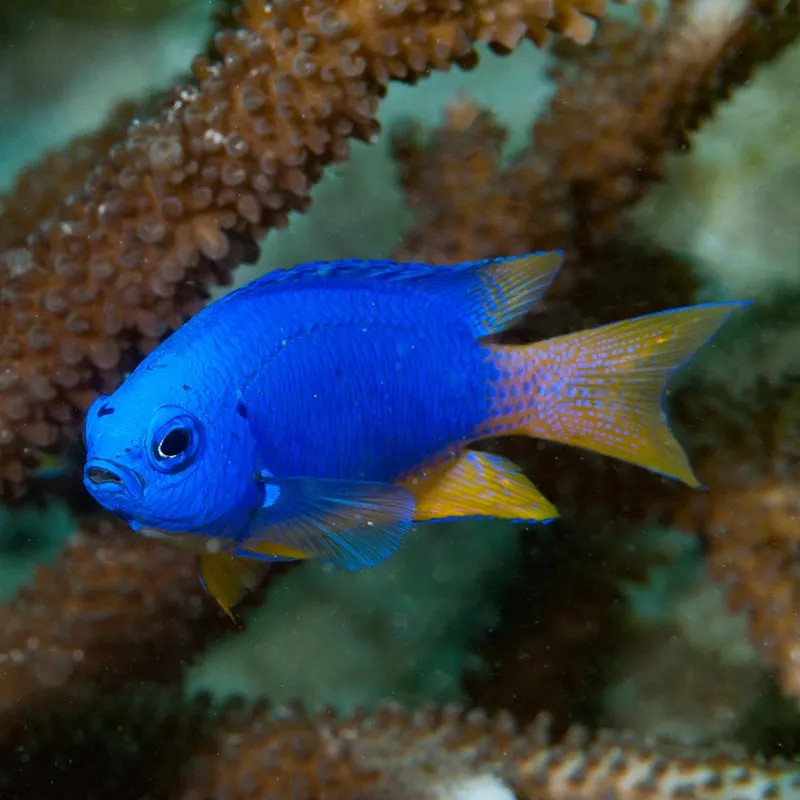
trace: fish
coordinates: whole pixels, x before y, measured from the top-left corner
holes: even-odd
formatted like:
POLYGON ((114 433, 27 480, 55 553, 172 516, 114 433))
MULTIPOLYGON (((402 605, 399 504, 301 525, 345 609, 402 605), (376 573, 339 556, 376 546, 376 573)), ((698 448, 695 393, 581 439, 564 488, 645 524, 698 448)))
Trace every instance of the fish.
POLYGON ((496 335, 514 326, 538 304, 562 266, 564 253, 552 251, 441 266, 380 260, 317 261, 269 273, 216 300, 166 338, 129 375, 113 394, 97 397, 85 416, 84 486, 99 504, 126 520, 133 530, 196 552, 203 584, 228 615, 271 562, 312 559, 351 571, 374 566, 393 555, 416 524, 485 516, 533 524, 553 520, 559 513, 515 463, 479 448, 484 440, 519 435, 556 441, 626 461, 696 487, 699 483, 662 407, 668 380, 743 304, 738 302, 706 303, 652 314, 540 341, 514 345, 498 343, 496 335))

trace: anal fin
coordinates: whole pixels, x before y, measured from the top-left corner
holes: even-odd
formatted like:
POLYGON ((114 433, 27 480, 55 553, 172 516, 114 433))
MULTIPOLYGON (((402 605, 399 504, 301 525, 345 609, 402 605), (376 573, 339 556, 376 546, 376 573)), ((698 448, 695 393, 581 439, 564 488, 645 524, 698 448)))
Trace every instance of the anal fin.
POLYGON ((454 459, 423 468, 403 478, 400 484, 411 491, 416 501, 414 521, 424 521, 475 516, 518 520, 545 521, 558 517, 557 509, 536 488, 513 462, 500 456, 479 451, 465 450, 458 453, 454 459))

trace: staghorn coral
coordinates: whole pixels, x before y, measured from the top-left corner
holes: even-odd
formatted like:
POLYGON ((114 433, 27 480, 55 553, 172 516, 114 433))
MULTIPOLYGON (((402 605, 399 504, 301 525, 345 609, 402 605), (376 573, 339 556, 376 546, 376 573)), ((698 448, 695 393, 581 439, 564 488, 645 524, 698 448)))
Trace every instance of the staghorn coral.
MULTIPOLYGON (((790 770, 772 771, 757 764, 710 756, 704 760, 700 750, 680 757, 666 747, 659 755, 651 747, 601 740, 593 746, 569 739, 552 747, 534 734, 514 739, 512 756, 508 752, 513 732, 502 723, 496 736, 491 736, 478 714, 465 723, 448 711, 441 716, 420 714, 410 722, 397 711, 386 711, 374 718, 336 721, 325 715, 311 719, 299 716, 269 721, 261 716, 230 712, 222 717, 221 726, 205 744, 183 790, 186 797, 239 796, 249 790, 256 796, 264 796, 276 778, 283 780, 277 787, 280 797, 289 781, 299 796, 336 796, 355 797, 363 779, 367 781, 366 796, 418 796, 427 789, 439 796, 468 790, 470 783, 454 783, 443 779, 463 776, 462 767, 477 767, 482 789, 512 787, 518 797, 613 796, 773 796, 797 796, 796 777, 790 770), (307 774, 298 778, 298 765, 307 767, 307 774), (347 782, 336 785, 337 778, 347 782), (448 750, 447 741, 455 741, 448 750)), ((53 747, 43 749, 30 763, 41 768, 36 787, 42 787, 39 797, 50 791, 66 796, 57 780, 63 764, 86 765, 86 775, 99 774, 109 781, 104 794, 140 796, 155 789, 146 782, 128 782, 132 773, 140 776, 151 769, 150 777, 162 774, 148 756, 181 738, 189 728, 196 734, 202 729, 192 711, 176 710, 177 720, 162 728, 153 713, 153 727, 144 731, 152 738, 142 737, 138 750, 121 747, 130 764, 110 773, 101 769, 103 756, 116 759, 115 751, 98 749, 97 743, 107 741, 112 732, 119 731, 120 719, 133 740, 137 735, 132 719, 111 714, 106 729, 96 693, 118 686, 122 707, 128 705, 133 718, 151 715, 147 703, 138 706, 128 684, 145 678, 176 679, 181 662, 191 655, 209 632, 203 622, 213 605, 200 606, 196 584, 188 582, 194 571, 180 567, 180 557, 137 541, 129 535, 111 548, 111 566, 103 558, 104 549, 92 541, 85 544, 79 559, 72 559, 70 549, 59 567, 44 571, 32 590, 22 593, 19 599, 3 608, 3 632, 9 634, 4 672, 14 713, 4 716, 6 746, 24 761, 33 748, 18 754, 19 728, 30 730, 35 743, 45 743, 48 729, 35 729, 28 723, 46 708, 56 708, 62 699, 67 707, 77 708, 77 713, 60 731, 59 743, 66 739, 75 748, 69 758, 53 764, 53 747), (37 637, 42 630, 49 632, 48 652, 64 655, 65 641, 86 642, 85 654, 77 672, 66 675, 60 686, 44 687, 41 678, 51 679, 54 666, 68 664, 64 658, 39 664, 26 648, 38 649, 37 637), (120 592, 120 584, 141 586, 144 603, 134 593, 120 592), (95 724, 103 733, 94 737, 82 737, 87 722, 95 724), (88 700, 76 699, 87 687, 90 691, 88 700), (129 546, 136 550, 126 561, 129 546), (84 592, 86 586, 94 587, 88 595, 84 592), (106 617, 107 607, 112 608, 112 616, 106 617), (192 619, 192 613, 200 613, 200 619, 192 619), (120 686, 123 670, 126 682, 120 686)), ((159 242, 142 243, 135 228, 141 220, 138 208, 121 213, 119 207, 110 210, 126 223, 121 230, 114 231, 97 217, 84 216, 90 223, 85 230, 88 237, 77 256, 90 258, 95 247, 104 252, 113 244, 130 247, 129 256, 145 257, 140 269, 113 261, 108 286, 97 291, 97 306, 134 286, 143 292, 128 309, 130 325, 95 341, 111 341, 124 353, 135 353, 153 337, 137 316, 146 300, 152 300, 150 280, 162 274, 160 256, 170 254, 176 232, 187 219, 165 220, 164 238, 159 242), (120 276, 130 276, 119 284, 120 276), (134 334, 131 326, 140 326, 134 334)), ((616 262, 599 257, 609 252, 598 247, 593 215, 584 210, 594 205, 572 200, 582 194, 573 186, 565 193, 569 199, 562 207, 559 203, 560 190, 554 189, 555 200, 545 211, 551 212, 557 222, 542 222, 544 228, 568 233, 573 257, 580 256, 582 287, 603 283, 609 271, 614 277, 604 294, 567 294, 566 284, 561 289, 561 309, 567 318, 585 320, 596 314, 613 313, 613 302, 605 309, 581 307, 581 298, 597 307, 629 281, 650 296, 637 299, 640 306, 658 302, 664 290, 642 285, 641 274, 610 269, 616 262), (594 258, 607 269, 593 272, 588 267, 594 258)), ((221 247, 248 248, 269 215, 261 209, 259 222, 250 224, 239 219, 223 234, 215 227, 218 219, 201 228, 199 241, 191 240, 197 250, 196 261, 187 266, 183 277, 175 279, 175 295, 155 304, 157 313, 175 319, 203 298, 204 282, 223 274, 228 262, 201 256, 201 245, 222 242, 221 247)), ((212 104, 215 87, 222 92, 224 80, 238 73, 236 59, 229 59, 216 76, 218 83, 199 88, 175 108, 168 103, 156 121, 132 129, 125 140, 136 158, 143 157, 149 135, 170 121, 183 126, 185 109, 212 104)), ((114 191, 114 181, 119 178, 127 150, 101 165, 86 190, 56 213, 56 227, 73 218, 63 215, 77 204, 83 215, 91 204, 91 192, 105 193, 121 204, 141 197, 135 184, 127 194, 114 191)), ((57 263, 52 258, 74 245, 67 230, 55 233, 41 230, 5 260, 19 270, 35 262, 26 261, 26 254, 41 256, 40 266, 57 263)), ((522 242, 521 236, 536 236, 536 228, 519 234, 519 215, 509 214, 502 203, 497 206, 483 205, 482 215, 494 221, 486 228, 497 243, 522 242)), ((116 364, 105 368, 91 367, 81 362, 84 373, 77 384, 59 395, 59 401, 79 402, 87 392, 116 379, 116 364)), ((640 48, 635 59, 625 60, 626 47, 619 46, 622 56, 614 56, 616 69, 624 71, 617 84, 629 92, 627 78, 636 73, 642 81, 654 80, 651 72, 633 67, 647 65, 652 49, 640 48)), ((587 116, 572 117, 566 131, 580 140, 576 153, 586 146, 587 119, 604 118, 594 102, 592 91, 573 102, 584 105, 587 116)), ((621 196, 612 192, 610 201, 604 183, 609 174, 597 172, 597 188, 601 197, 596 218, 600 230, 618 210, 615 206, 621 196)), ((577 59, 568 70, 576 79, 592 69, 604 73, 612 84, 614 67, 605 67, 599 51, 585 63, 577 59)), ((2 777, 12 776, 7 786, 9 796, 32 795, 25 792, 25 776, 18 775, 23 769, 17 761, 17 767, 0 771, 2 777)), ((616 177, 627 174, 628 181, 618 180, 615 185, 635 185, 641 162, 638 156, 625 162, 616 177)), ((745 17, 753 24, 759 19, 757 9, 793 14, 791 5, 751 5, 745 17)), ((692 283, 679 277, 671 282, 669 290, 677 296, 689 294, 692 283)), ((660 137, 663 115, 642 130, 637 128, 637 135, 660 137)), ((276 55, 285 59, 293 51, 293 41, 276 43, 276 55)), ((750 26, 754 40, 763 34, 772 48, 776 44, 770 32, 750 26)), ((198 74, 212 79, 214 71, 202 59, 197 68, 198 74)), ((280 181, 290 172, 289 165, 280 166, 274 185, 284 191, 280 181)), ((468 242, 477 228, 465 223, 459 234, 468 242)), ((31 356, 31 363, 46 364, 51 350, 31 356)), ((218 152, 207 157, 219 167, 230 158, 218 152)), ((60 282, 65 278, 56 271, 50 276, 35 273, 32 277, 60 282)), ((428 29, 436 22, 448 19, 448 12, 443 11, 441 17, 424 19, 428 29)), ((45 400, 31 418, 37 422, 36 413, 58 407, 45 400)), ((8 283, 8 291, 24 283, 24 273, 8 283)), ((90 271, 85 286, 95 286, 99 275, 90 271)), ((656 481, 643 496, 646 504, 652 500, 656 481)), ((166 193, 171 191, 168 178, 155 188, 166 193)), ((709 64, 720 58, 720 52, 706 52, 709 64)), ((675 90, 674 100, 680 108, 686 97, 675 90)), ((288 203, 302 206, 305 201, 301 193, 288 203)), ((12 461, 4 461, 10 476, 17 474, 12 461)), ((545 324, 540 317, 531 321, 531 330, 545 324)), ((3 451, 4 458, 21 452, 13 447, 3 451)), ((783 31, 790 31, 792 17, 787 15, 783 31)), ((679 51, 681 38, 673 33, 675 49, 679 51)), ((374 65, 371 61, 365 69, 372 79, 374 65)), ((232 198, 225 190, 215 183, 223 197, 232 198)), ((3 402, 15 395, 6 388, 3 402)), ((630 271, 629 257, 619 262, 630 271)), ((631 150, 637 153, 642 141, 637 140, 631 150)), ((22 317, 31 310, 20 303, 22 317)), ((321 165, 314 157, 308 157, 315 168, 321 165)), ((290 9, 276 12, 292 18, 290 9)), ((236 37, 227 54, 237 49, 236 37)), ((266 86, 276 89, 270 76, 266 86)), ((580 660, 588 663, 589 657, 581 653, 580 660)), ((462 131, 471 123, 461 121, 462 131)), ((662 113, 669 116, 668 102, 662 113)), ((473 176, 473 186, 482 186, 473 176)), ((663 265, 673 269, 674 261, 663 265)), ((680 9, 668 19, 676 19, 680 9)), ((438 190, 429 182, 432 193, 438 190)), ((94 327, 86 334, 99 332, 94 327)), ((56 668, 56 683, 61 677, 56 668)), ((633 127, 625 134, 633 136, 633 127)), ((91 266, 101 262, 86 261, 91 266)), ((631 310, 626 300, 626 314, 631 310)))
POLYGON ((175 681, 180 675, 185 661, 216 635, 231 628, 199 586, 193 557, 134 535, 120 524, 103 522, 74 534, 56 565, 39 567, 31 585, 24 587, 12 601, 0 604, 0 729, 9 723, 9 717, 64 699, 91 684, 96 691, 133 681, 148 680, 175 681))
POLYGON ((777 472, 748 487, 727 488, 720 477, 714 483, 715 488, 705 524, 705 532, 709 539, 709 561, 712 572, 724 587, 733 608, 746 611, 750 621, 750 634, 768 663, 776 668, 780 684, 785 694, 800 698, 800 674, 798 652, 800 645, 800 622, 797 611, 800 606, 800 588, 797 577, 800 566, 800 498, 796 475, 777 472))
POLYGON ((787 764, 769 766, 723 753, 700 755, 605 733, 593 740, 586 731, 575 726, 559 741, 550 735, 548 715, 542 715, 521 735, 509 714, 491 717, 476 709, 465 715, 456 708, 424 709, 409 713, 395 706, 385 706, 373 716, 338 719, 327 711, 311 716, 286 710, 270 717, 262 710, 231 709, 224 715, 211 742, 205 745, 193 766, 193 775, 178 795, 182 800, 248 797, 269 800, 290 796, 299 800, 369 798, 435 800, 447 798, 492 797, 545 800, 552 798, 713 798, 720 797, 761 798, 796 797, 800 787, 797 769, 787 764))
POLYGON ((139 798, 143 796, 187 800, 239 798, 312 800, 316 799, 454 800, 471 797, 528 800, 558 798, 724 798, 796 798, 800 790, 800 773, 794 764, 777 760, 771 763, 749 759, 733 749, 694 751, 606 731, 593 735, 577 725, 556 736, 548 714, 541 714, 523 731, 509 714, 459 710, 456 706, 423 708, 409 713, 395 704, 384 704, 374 714, 339 717, 328 709, 311 714, 296 706, 249 706, 235 700, 218 709, 204 696, 188 702, 172 690, 147 685, 126 694, 98 699, 88 714, 85 697, 68 706, 53 707, 15 730, 13 746, 0 742, 0 791, 39 798, 139 798))
POLYGON ((24 169, 17 175, 10 192, 0 198, 0 249, 5 250, 24 245, 26 238, 33 233, 41 222, 51 217, 67 196, 79 190, 98 157, 98 153, 102 153, 121 140, 133 118, 147 108, 147 103, 123 102, 111 112, 107 121, 101 129, 78 137, 69 143, 65 148, 46 154, 42 160, 24 169))
POLYGON ((60 204, 53 216, 21 245, 0 255, 2 285, 0 366, 0 485, 19 491, 24 481, 24 464, 33 461, 40 450, 61 444, 75 428, 75 407, 83 409, 96 390, 118 382, 121 358, 144 352, 201 305, 209 284, 227 281, 232 267, 255 257, 255 244, 269 228, 285 226, 289 212, 307 208, 310 190, 327 164, 347 158, 349 138, 373 141, 378 130, 375 114, 389 80, 415 81, 431 70, 475 63, 474 42, 485 41, 509 50, 526 37, 542 43, 549 27, 584 40, 592 29, 584 15, 601 15, 602 1, 504 4, 497 8, 476 0, 466 4, 388 4, 373 8, 350 2, 295 1, 268 5, 250 0, 233 12, 238 27, 217 34, 214 57, 198 56, 193 65, 194 85, 179 86, 154 118, 131 126, 127 134, 90 173, 80 191, 60 204))
POLYGON ((562 62, 552 71, 558 88, 547 110, 533 126, 530 146, 505 168, 500 157, 504 135, 488 113, 466 103, 452 109, 442 129, 426 143, 402 130, 394 144, 408 201, 419 219, 394 255, 440 263, 537 249, 566 248, 573 262, 564 270, 547 301, 549 307, 558 296, 589 297, 597 304, 596 292, 609 283, 601 269, 579 269, 581 263, 595 265, 595 251, 622 222, 624 213, 663 175, 665 155, 687 145, 687 132, 697 127, 732 90, 750 77, 756 65, 775 56, 800 33, 800 7, 794 2, 700 3, 681 0, 671 3, 661 18, 654 17, 645 29, 620 22, 609 22, 591 44, 575 52, 562 46, 562 62))

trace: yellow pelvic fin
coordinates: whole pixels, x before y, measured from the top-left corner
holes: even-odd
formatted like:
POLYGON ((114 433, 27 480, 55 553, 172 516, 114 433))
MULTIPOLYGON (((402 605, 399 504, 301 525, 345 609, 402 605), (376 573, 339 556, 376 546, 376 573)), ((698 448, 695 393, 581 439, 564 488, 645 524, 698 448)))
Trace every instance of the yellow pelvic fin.
POLYGON ((231 608, 239 603, 247 592, 257 587, 268 570, 269 563, 253 559, 238 558, 227 552, 207 553, 198 556, 198 564, 201 581, 206 589, 234 623, 236 621, 231 608))
POLYGON ((420 521, 465 517, 483 516, 504 519, 543 521, 558 517, 557 510, 535 487, 514 463, 503 457, 482 452, 466 450, 458 453, 454 459, 423 468, 403 478, 400 484, 410 490, 417 501, 413 520, 420 521))

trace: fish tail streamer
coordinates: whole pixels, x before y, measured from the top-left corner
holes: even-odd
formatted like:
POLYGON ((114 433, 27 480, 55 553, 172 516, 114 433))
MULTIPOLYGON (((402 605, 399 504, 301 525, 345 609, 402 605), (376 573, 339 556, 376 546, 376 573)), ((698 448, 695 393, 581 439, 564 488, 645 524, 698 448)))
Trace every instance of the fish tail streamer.
POLYGON ((672 433, 662 404, 668 380, 721 326, 742 303, 714 303, 666 311, 526 345, 489 347, 495 373, 491 381, 491 416, 478 435, 525 434, 579 447, 620 459, 682 481, 693 487, 700 485, 681 446, 672 433))

